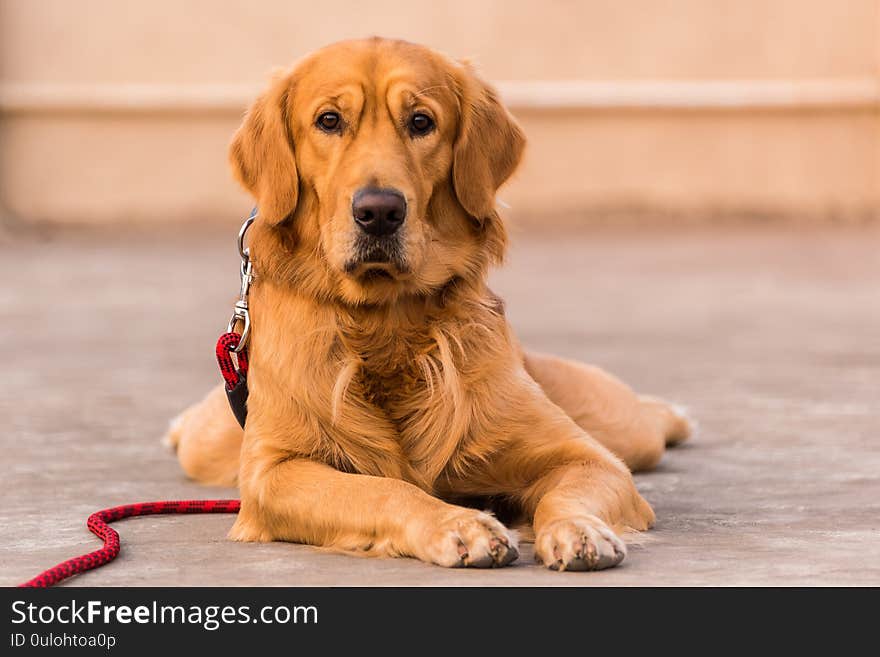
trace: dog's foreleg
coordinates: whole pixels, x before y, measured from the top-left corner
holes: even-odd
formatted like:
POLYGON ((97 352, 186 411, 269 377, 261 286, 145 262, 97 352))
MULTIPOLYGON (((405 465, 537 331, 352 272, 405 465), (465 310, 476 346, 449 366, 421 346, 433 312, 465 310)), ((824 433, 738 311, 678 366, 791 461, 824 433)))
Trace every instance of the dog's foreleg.
POLYGON ((518 556, 515 539, 501 523, 486 513, 446 503, 410 483, 395 478, 344 473, 324 464, 302 459, 257 463, 251 472, 242 474, 242 509, 230 535, 233 539, 248 541, 284 540, 379 556, 409 556, 443 566, 491 567, 507 565, 518 556))

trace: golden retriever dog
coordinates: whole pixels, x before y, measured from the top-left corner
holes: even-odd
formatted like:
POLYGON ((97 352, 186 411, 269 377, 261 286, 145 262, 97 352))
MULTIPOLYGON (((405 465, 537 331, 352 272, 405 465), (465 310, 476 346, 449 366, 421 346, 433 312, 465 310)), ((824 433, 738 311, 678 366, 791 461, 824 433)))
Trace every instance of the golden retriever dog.
POLYGON ((496 207, 496 192, 517 168, 526 142, 522 131, 495 93, 469 66, 412 43, 376 38, 338 43, 316 52, 277 76, 249 109, 230 146, 230 161, 236 178, 256 200, 260 213, 248 236, 256 278, 252 287, 248 417, 243 432, 235 421, 220 386, 173 423, 169 436, 186 474, 204 483, 239 486, 242 506, 230 536, 239 541, 293 541, 367 555, 414 557, 440 566, 504 567, 518 557, 516 534, 485 509, 502 508, 533 531, 536 560, 556 570, 596 570, 619 564, 627 552, 622 536, 651 527, 655 514, 635 487, 630 470, 654 467, 668 444, 686 439, 691 431, 684 416, 662 401, 640 396, 598 368, 522 350, 506 320, 503 303, 487 286, 487 270, 503 258, 508 238, 496 207))

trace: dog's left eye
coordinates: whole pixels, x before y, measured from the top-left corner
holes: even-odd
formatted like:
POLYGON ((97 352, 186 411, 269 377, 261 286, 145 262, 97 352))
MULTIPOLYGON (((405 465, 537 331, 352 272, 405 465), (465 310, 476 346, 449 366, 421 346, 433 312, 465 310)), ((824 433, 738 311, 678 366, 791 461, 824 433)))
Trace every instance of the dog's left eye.
POLYGON ((416 113, 409 119, 409 131, 412 136, 423 136, 432 131, 435 125, 433 119, 425 113, 416 113))
POLYGON ((339 114, 335 112, 323 112, 318 118, 316 122, 317 126, 326 132, 337 132, 341 126, 341 118, 339 114))

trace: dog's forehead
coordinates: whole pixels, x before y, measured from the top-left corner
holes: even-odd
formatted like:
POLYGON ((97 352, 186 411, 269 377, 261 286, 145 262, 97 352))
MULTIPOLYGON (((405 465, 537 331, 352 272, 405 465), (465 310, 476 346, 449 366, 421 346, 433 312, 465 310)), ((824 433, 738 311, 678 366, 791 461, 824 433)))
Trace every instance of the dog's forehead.
POLYGON ((370 95, 379 95, 394 91, 420 93, 441 97, 451 93, 450 84, 449 65, 443 57, 426 48, 407 43, 381 40, 371 41, 344 42, 319 51, 301 64, 297 72, 298 91, 309 96, 332 96, 344 90, 359 89, 370 95))

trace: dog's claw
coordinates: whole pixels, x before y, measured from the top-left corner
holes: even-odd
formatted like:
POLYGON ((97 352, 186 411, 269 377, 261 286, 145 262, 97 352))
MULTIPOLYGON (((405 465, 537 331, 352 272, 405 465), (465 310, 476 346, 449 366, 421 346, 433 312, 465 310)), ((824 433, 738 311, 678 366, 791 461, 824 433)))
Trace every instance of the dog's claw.
POLYGON ((519 558, 519 553, 516 547, 510 546, 506 551, 502 557, 498 562, 498 566, 502 567, 507 566, 519 558))

